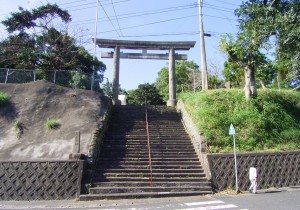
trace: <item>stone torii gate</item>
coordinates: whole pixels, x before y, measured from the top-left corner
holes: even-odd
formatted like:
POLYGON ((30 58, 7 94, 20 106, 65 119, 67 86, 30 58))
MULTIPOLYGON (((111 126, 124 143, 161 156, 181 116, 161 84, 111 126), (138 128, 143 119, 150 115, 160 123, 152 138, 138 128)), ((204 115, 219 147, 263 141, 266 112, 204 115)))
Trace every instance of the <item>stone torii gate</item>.
POLYGON ((176 89, 175 66, 175 60, 187 60, 187 54, 176 54, 174 50, 190 50, 190 48, 193 48, 196 42, 194 41, 176 41, 172 42, 150 41, 138 41, 122 40, 100 39, 96 39, 96 44, 101 48, 113 48, 114 52, 105 53, 101 53, 101 58, 114 58, 113 67, 113 78, 112 82, 113 94, 113 105, 120 105, 120 101, 118 100, 119 88, 119 78, 120 58, 135 59, 148 59, 169 60, 169 99, 167 102, 167 106, 176 106, 177 101, 176 98, 176 89), (170 53, 163 54, 147 53, 147 50, 168 50, 170 53), (142 53, 126 53, 120 52, 121 49, 125 49, 142 50, 142 53))

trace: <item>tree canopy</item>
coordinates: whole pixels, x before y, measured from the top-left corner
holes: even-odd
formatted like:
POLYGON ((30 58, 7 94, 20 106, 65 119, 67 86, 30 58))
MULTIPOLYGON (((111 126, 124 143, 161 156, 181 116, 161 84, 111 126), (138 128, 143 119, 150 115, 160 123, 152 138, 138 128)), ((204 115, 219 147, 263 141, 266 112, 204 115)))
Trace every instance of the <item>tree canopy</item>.
MULTIPOLYGON (((195 70, 195 73, 199 75, 200 73, 198 69, 198 67, 196 63, 192 61, 176 61, 175 69, 176 81, 176 92, 178 93, 184 91, 193 90, 193 74, 192 70, 195 70)), ((159 92, 163 97, 164 101, 168 101, 169 87, 169 71, 168 67, 163 67, 158 74, 155 85, 159 92)), ((198 79, 196 87, 198 90, 200 87, 200 82, 198 79)))
POLYGON ((155 86, 152 84, 146 83, 138 86, 138 88, 134 90, 129 90, 128 93, 127 97, 127 101, 129 104, 138 105, 144 105, 147 100, 147 104, 156 105, 163 105, 164 103, 162 97, 159 93, 155 86))
MULTIPOLYGON (((53 80, 53 72, 47 72, 50 70, 75 70, 90 74, 96 71, 96 76, 95 89, 100 89, 99 84, 102 80, 103 74, 106 68, 105 65, 96 58, 94 59, 83 46, 78 45, 75 38, 69 35, 67 30, 58 28, 58 18, 66 26, 62 28, 67 28, 67 24, 71 21, 71 17, 67 11, 61 9, 55 4, 47 4, 30 11, 19 8, 19 12, 11 13, 11 16, 2 22, 9 33, 8 37, 0 42, 0 67, 5 68, 11 68, 34 69, 41 71, 46 71, 39 75, 42 79, 53 80)), ((62 81, 62 85, 69 86, 75 76, 70 73, 65 72, 66 80, 62 81)), ((90 80, 89 76, 82 76, 79 80, 83 80, 79 86, 86 87, 90 80)))
POLYGON ((300 57, 299 47, 300 13, 300 2, 292 0, 248 0, 241 5, 239 9, 237 9, 235 13, 238 18, 240 31, 235 39, 231 36, 223 38, 221 42, 221 48, 228 56, 228 61, 225 65, 226 76, 229 76, 232 71, 238 71, 238 69, 243 69, 245 74, 245 93, 247 98, 256 96, 256 88, 255 77, 258 78, 262 86, 274 83, 276 74, 282 80, 288 81, 288 86, 292 87, 300 83, 299 77, 300 57), (273 62, 267 57, 274 57, 273 62), (227 69, 234 67, 236 69, 227 69))

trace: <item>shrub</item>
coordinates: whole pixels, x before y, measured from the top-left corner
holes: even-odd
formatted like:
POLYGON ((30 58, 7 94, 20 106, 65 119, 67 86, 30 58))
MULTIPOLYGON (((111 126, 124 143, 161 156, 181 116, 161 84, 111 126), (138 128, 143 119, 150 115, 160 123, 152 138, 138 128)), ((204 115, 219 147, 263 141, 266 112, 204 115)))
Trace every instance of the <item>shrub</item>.
POLYGON ((14 130, 16 134, 18 139, 20 138, 23 133, 23 124, 18 120, 17 119, 14 123, 14 130))
POLYGON ((60 122, 56 119, 50 118, 48 118, 45 124, 45 127, 49 130, 53 130, 57 129, 61 126, 60 122))
POLYGON ((0 107, 3 107, 7 105, 9 101, 9 97, 6 93, 2 92, 0 92, 0 107))

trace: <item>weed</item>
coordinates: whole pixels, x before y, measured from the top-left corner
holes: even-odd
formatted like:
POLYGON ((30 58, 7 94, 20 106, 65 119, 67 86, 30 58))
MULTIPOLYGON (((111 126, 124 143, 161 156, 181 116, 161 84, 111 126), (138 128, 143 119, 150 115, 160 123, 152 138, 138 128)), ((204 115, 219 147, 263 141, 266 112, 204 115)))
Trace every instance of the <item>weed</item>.
POLYGON ((2 92, 0 92, 0 108, 6 106, 7 105, 9 101, 9 97, 6 93, 2 92))
POLYGON ((236 195, 240 193, 241 192, 236 192, 236 190, 231 187, 228 187, 227 189, 220 191, 214 194, 215 195, 219 196, 222 195, 236 195))
POLYGON ((48 118, 45 124, 45 127, 49 130, 53 130, 57 129, 61 126, 60 122, 56 119, 52 118, 48 118))
POLYGON ((18 139, 20 138, 23 133, 23 124, 19 121, 21 120, 16 120, 14 123, 13 127, 18 139))

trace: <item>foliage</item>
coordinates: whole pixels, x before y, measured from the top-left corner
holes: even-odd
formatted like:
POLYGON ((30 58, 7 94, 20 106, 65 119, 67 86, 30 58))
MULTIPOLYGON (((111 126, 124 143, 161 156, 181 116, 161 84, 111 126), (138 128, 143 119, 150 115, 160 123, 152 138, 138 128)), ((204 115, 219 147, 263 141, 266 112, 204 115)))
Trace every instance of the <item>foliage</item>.
POLYGON ((49 24, 51 24, 51 20, 55 19, 57 16, 59 17, 66 23, 71 21, 71 18, 69 14, 66 10, 62 10, 55 4, 53 5, 47 4, 35 9, 33 9, 32 12, 23 9, 23 8, 19 7, 19 12, 12 13, 10 18, 1 22, 7 27, 7 32, 11 33, 16 31, 23 32, 27 29, 33 28, 36 27, 45 28, 49 28, 49 24), (40 22, 41 18, 44 21, 40 22))
POLYGON ((24 33, 21 33, 17 35, 12 35, 10 36, 6 39, 1 42, 0 43, 0 66, 6 68, 19 68, 17 69, 24 68, 33 69, 37 61, 37 52, 34 48, 35 42, 33 38, 29 35, 24 33))
POLYGON ((209 89, 216 89, 224 86, 224 84, 223 80, 219 79, 216 75, 208 75, 208 85, 209 89))
POLYGON ((240 67, 237 63, 226 61, 224 64, 224 69, 222 73, 225 77, 225 81, 229 81, 231 86, 231 87, 236 88, 240 88, 245 85, 244 76, 244 72, 243 68, 240 67))
POLYGON ((257 98, 249 100, 244 99, 242 90, 233 89, 231 90, 218 90, 197 92, 196 94, 188 93, 179 94, 179 98, 183 100, 186 108, 198 128, 206 138, 210 152, 232 152, 233 148, 233 142, 232 138, 228 133, 231 122, 235 126, 237 146, 238 151, 292 150, 296 149, 300 149, 300 93, 293 91, 282 91, 260 90, 257 98))
MULTIPOLYGON (((227 80, 238 79, 239 75, 235 78, 227 78, 233 72, 239 72, 241 67, 246 72, 248 70, 253 72, 252 85, 255 89, 255 75, 258 79, 262 87, 272 86, 276 76, 282 81, 283 86, 292 88, 300 85, 300 77, 299 73, 300 65, 299 39, 300 19, 300 2, 292 0, 249 0, 244 2, 235 12, 239 22, 239 28, 240 30, 235 40, 231 37, 223 38, 221 42, 221 48, 228 56, 229 60, 225 65, 225 75, 227 80), (269 56, 277 58, 273 62, 266 58, 269 56)), ((245 94, 247 95, 247 75, 245 73, 245 94)))
POLYGON ((0 92, 0 108, 6 106, 9 102, 9 97, 6 93, 2 92, 0 92))
MULTIPOLYGON (((106 68, 104 64, 97 59, 90 55, 84 47, 78 45, 75 38, 69 35, 67 31, 57 29, 58 21, 59 17, 63 24, 67 24, 72 20, 67 11, 61 9, 56 5, 47 4, 31 11, 24 10, 23 8, 19 8, 19 12, 12 13, 10 17, 2 21, 10 35, 0 43, 0 66, 4 68, 35 69, 40 71, 44 71, 41 78, 50 81, 54 81, 54 70, 76 70, 81 72, 90 74, 94 72, 96 77, 94 90, 100 91, 99 83, 102 81, 104 72, 106 68)), ((71 87, 73 75, 69 72, 63 72, 65 79, 56 82, 57 84, 71 87)), ((86 85, 91 78, 82 77, 81 85, 90 88, 90 85, 86 85)))
MULTIPOLYGON (((176 87, 176 92, 178 93, 184 91, 192 90, 193 88, 192 83, 193 85, 193 73, 191 69, 194 69, 195 71, 199 71, 196 63, 192 61, 176 61, 175 67, 176 87)), ((163 100, 166 101, 168 100, 169 88, 169 71, 168 67, 163 67, 158 74, 158 76, 156 80, 156 87, 159 91, 159 93, 163 96, 163 100)))
POLYGON ((14 123, 13 127, 18 139, 20 138, 23 133, 23 125, 20 120, 16 120, 14 123))
POLYGON ((53 130, 58 129, 61 125, 59 121, 59 120, 52 118, 48 118, 46 122, 45 123, 45 128, 47 128, 49 130, 53 130))
POLYGON ((145 100, 147 100, 147 104, 156 105, 160 105, 164 104, 162 97, 159 93, 155 86, 148 83, 146 83, 138 86, 138 89, 128 91, 127 102, 130 104, 139 105, 143 105, 145 104, 145 100))

